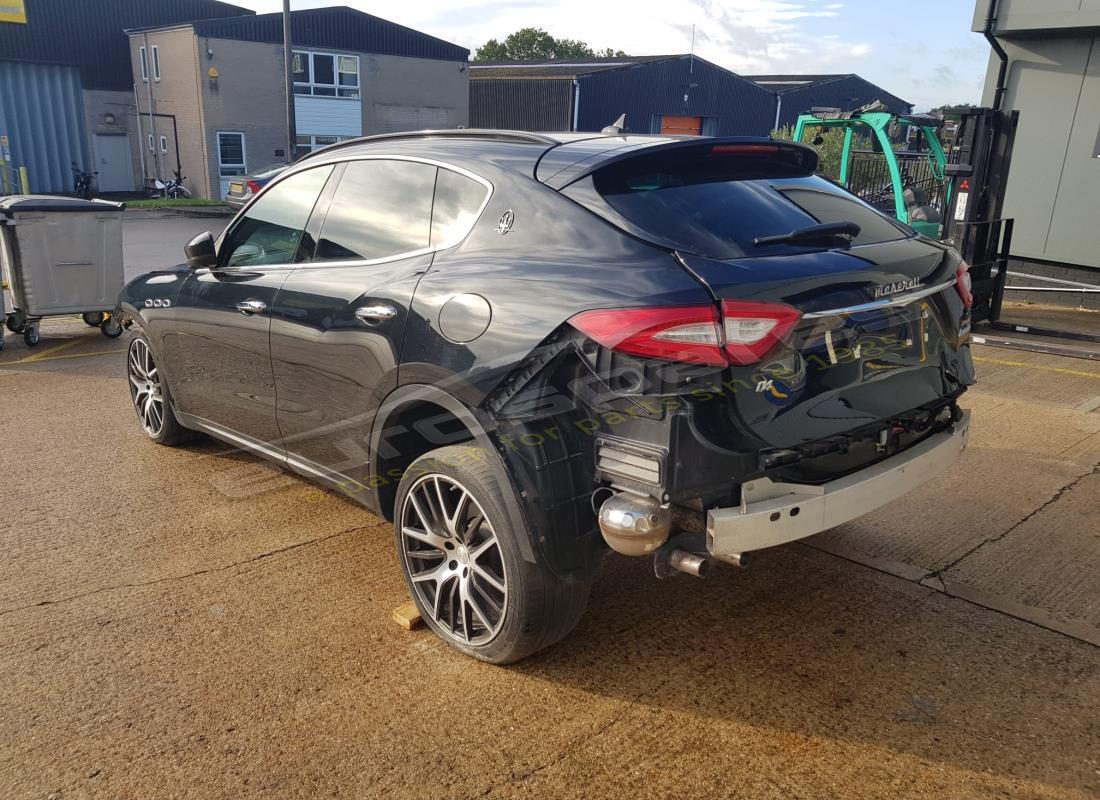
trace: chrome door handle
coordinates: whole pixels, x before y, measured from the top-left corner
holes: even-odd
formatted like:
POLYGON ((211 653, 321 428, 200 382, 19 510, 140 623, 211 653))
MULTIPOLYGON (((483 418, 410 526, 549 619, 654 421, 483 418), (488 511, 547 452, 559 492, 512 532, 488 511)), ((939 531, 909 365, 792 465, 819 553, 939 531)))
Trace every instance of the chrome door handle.
POLYGON ((263 301, 257 300, 245 300, 236 304, 236 309, 244 315, 249 315, 262 313, 267 310, 267 305, 263 301))
POLYGON ((397 315, 397 309, 393 306, 385 304, 375 304, 357 308, 354 313, 359 320, 367 323, 393 320, 397 315))

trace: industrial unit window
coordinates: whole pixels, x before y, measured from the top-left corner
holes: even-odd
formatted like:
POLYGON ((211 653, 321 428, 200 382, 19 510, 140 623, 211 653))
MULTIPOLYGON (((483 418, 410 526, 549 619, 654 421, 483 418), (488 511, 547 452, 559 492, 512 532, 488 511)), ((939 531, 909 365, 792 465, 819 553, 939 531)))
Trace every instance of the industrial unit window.
MULTIPOLYGON (((159 56, 159 45, 151 45, 152 61, 154 81, 161 81, 161 74, 159 56)), ((147 82, 149 74, 149 67, 146 49, 144 45, 139 47, 141 73, 142 81, 147 82)))
POLYGON ((315 150, 340 142, 346 137, 320 135, 296 135, 295 158, 298 158, 315 150))
POLYGON ((359 81, 359 60, 357 56, 301 51, 294 51, 292 62, 292 69, 295 85, 294 90, 296 94, 356 99, 360 98, 359 81))
POLYGON ((219 160, 219 177, 229 177, 247 174, 246 163, 244 133, 235 132, 217 132, 219 160))
POLYGON ((159 135, 160 153, 168 153, 168 141, 166 135, 159 135))

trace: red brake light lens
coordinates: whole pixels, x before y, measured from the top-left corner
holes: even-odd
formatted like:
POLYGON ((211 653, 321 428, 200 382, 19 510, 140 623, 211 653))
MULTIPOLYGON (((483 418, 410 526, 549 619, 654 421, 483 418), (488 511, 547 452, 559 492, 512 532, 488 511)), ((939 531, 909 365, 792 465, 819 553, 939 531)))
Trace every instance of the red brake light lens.
POLYGON ((740 301, 723 301, 721 317, 711 305, 675 307, 599 310, 584 312, 570 320, 573 326, 603 346, 618 352, 652 358, 717 366, 753 364, 760 360, 794 327, 801 314, 795 308, 780 304, 740 301))
POLYGON ((715 154, 740 155, 773 155, 779 153, 780 147, 774 144, 756 144, 749 143, 745 144, 719 144, 712 147, 710 153, 715 154))
POLYGON ((802 314, 797 309, 783 304, 730 300, 722 302, 722 313, 725 338, 725 350, 730 362, 736 365, 746 365, 758 362, 793 329, 802 314))
POLYGON ((956 271, 956 288, 961 299, 966 309, 970 309, 973 303, 972 284, 972 280, 969 274, 969 266, 966 261, 961 261, 956 271))
POLYGON ((259 193, 262 187, 259 183, 253 180, 249 180, 247 183, 247 187, 252 194, 259 193))
POLYGON ((718 314, 712 305, 698 306, 600 310, 585 312, 573 318, 570 324, 603 346, 616 351, 640 356, 667 360, 725 366, 726 362, 721 350, 718 314))

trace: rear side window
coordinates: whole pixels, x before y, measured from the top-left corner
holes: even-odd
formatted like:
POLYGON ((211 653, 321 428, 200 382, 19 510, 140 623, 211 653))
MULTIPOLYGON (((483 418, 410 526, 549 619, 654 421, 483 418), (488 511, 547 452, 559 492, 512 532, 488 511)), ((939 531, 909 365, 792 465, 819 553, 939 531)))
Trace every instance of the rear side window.
POLYGON ((480 213, 489 193, 489 188, 481 182, 456 172, 441 168, 438 173, 432 217, 431 236, 431 247, 436 248, 448 247, 461 241, 471 229, 480 213))
POLYGON ((753 244, 756 238, 781 235, 814 224, 853 221, 862 229, 852 244, 868 244, 903 238, 912 233, 832 183, 794 165, 756 156, 694 156, 689 158, 662 156, 636 158, 595 173, 594 189, 616 217, 642 232, 680 250, 723 259, 806 252, 829 245, 800 243, 753 244))
POLYGON ((323 225, 314 261, 376 260, 427 249, 430 240, 433 194, 437 170, 435 166, 417 162, 379 159, 349 162, 334 195, 323 225))

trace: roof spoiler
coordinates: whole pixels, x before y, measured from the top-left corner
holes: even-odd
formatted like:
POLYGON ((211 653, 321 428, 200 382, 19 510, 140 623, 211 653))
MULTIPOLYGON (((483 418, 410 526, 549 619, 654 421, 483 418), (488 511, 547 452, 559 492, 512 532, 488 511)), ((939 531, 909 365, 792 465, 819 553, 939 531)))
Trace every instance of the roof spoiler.
MULTIPOLYGON (((632 159, 646 157, 662 153, 689 153, 693 150, 699 151, 699 155, 735 156, 740 155, 766 158, 772 155, 779 157, 784 153, 789 160, 796 162, 808 172, 816 171, 818 164, 818 155, 815 149, 807 145, 765 137, 692 137, 662 142, 655 144, 650 140, 643 140, 635 145, 609 149, 602 159, 587 152, 576 162, 540 180, 546 185, 559 190, 606 167, 632 159)), ((559 152, 568 147, 568 143, 558 148, 555 152, 559 152)))

